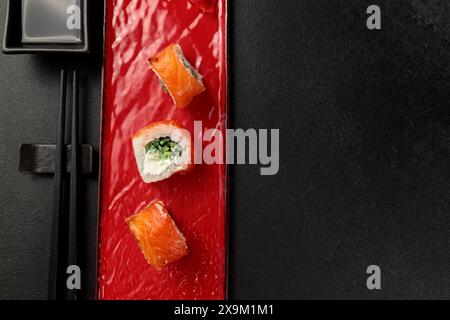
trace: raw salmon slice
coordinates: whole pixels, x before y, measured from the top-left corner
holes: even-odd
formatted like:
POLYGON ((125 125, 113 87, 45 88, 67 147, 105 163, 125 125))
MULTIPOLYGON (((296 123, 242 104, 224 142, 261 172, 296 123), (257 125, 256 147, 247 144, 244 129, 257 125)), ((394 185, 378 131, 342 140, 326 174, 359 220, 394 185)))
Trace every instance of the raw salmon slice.
POLYGON ((166 209, 162 201, 156 201, 136 214, 126 219, 127 223, 147 261, 154 268, 159 271, 169 264, 175 262, 188 254, 188 249, 185 238, 179 230, 166 209))
POLYGON ((195 97, 207 89, 203 84, 201 75, 194 69, 184 56, 184 55, 180 46, 176 44, 171 44, 170 46, 149 59, 150 66, 160 80, 166 91, 169 93, 177 107, 182 108, 187 107, 195 97))

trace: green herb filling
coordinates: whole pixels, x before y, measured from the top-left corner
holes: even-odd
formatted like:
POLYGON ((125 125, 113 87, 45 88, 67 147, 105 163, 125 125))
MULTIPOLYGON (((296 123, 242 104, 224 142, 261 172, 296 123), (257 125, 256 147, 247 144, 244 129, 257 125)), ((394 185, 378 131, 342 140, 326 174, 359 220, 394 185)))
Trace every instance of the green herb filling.
POLYGON ((201 77, 191 64, 184 58, 182 58, 182 61, 184 65, 189 71, 194 78, 199 81, 201 81, 201 77))
POLYGON ((167 94, 169 92, 167 87, 163 81, 158 77, 158 79, 162 87, 165 94, 167 94))
POLYGON ((147 153, 154 155, 156 159, 160 160, 164 160, 171 159, 178 157, 182 154, 180 145, 176 142, 172 141, 170 137, 164 137, 151 141, 145 148, 147 153))

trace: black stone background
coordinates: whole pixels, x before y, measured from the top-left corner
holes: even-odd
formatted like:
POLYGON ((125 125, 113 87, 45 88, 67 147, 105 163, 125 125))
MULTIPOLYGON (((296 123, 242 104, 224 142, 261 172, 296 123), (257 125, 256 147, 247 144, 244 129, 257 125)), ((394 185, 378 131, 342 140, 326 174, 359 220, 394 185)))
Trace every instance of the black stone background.
MULTIPOLYGON (((450 4, 445 0, 345 0, 242 0, 230 2, 230 111, 232 128, 279 128, 281 133, 280 173, 272 177, 260 177, 258 166, 233 166, 230 173, 230 231, 229 284, 231 298, 340 299, 437 299, 450 298, 450 19, 450 4), (365 269, 373 263, 382 267, 382 291, 367 291, 365 269), (382 9, 382 31, 369 31, 366 27, 366 7, 377 3, 382 9)), ((18 173, 18 147, 22 142, 54 142, 59 81, 58 74, 61 65, 77 64, 83 71, 84 102, 82 142, 98 146, 101 79, 99 59, 95 56, 89 59, 1 55, 0 63, 0 298, 42 299, 46 297, 49 228, 53 188, 51 177, 24 176, 18 173)), ((95 280, 96 180, 94 176, 86 181, 84 200, 85 263, 87 267, 86 296, 93 297, 95 280)), ((0 4, 0 17, 4 21, 5 5, 4 0, 0 4)))
MULTIPOLYGON (((23 175, 18 172, 19 160, 19 145, 23 143, 55 143, 59 99, 60 71, 64 66, 69 71, 75 68, 80 70, 80 122, 81 133, 80 142, 92 144, 98 152, 100 126, 102 57, 103 53, 103 1, 92 1, 91 6, 94 26, 92 36, 93 50, 91 55, 4 55, 0 53, 0 299, 47 299, 47 288, 50 234, 54 187, 52 176, 43 176, 23 175)), ((80 215, 81 265, 84 276, 82 297, 89 298, 94 297, 96 280, 97 190, 97 174, 83 180, 80 203, 81 211, 80 215)), ((6 10, 6 1, 0 1, 0 29, 2 42, 6 10)), ((70 124, 70 111, 66 121, 70 124)), ((70 125, 65 132, 70 133, 70 125)))

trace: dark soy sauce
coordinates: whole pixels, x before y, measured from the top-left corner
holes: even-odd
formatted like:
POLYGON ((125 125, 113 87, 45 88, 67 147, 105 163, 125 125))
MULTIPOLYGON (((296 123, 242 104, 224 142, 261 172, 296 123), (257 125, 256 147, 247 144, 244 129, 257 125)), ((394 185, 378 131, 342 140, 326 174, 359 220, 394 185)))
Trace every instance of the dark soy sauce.
POLYGON ((44 44, 67 43, 83 43, 82 37, 84 22, 84 17, 83 13, 82 0, 22 0, 22 43, 40 43, 44 44))

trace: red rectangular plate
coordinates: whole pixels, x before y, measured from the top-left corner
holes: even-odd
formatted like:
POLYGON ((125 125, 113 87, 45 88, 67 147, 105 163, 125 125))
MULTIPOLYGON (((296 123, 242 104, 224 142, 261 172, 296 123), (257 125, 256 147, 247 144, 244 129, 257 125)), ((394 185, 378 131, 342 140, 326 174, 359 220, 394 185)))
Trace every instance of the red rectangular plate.
POLYGON ((200 0, 214 4, 212 12, 204 12, 187 0, 113 0, 106 3, 106 37, 101 159, 100 213, 99 284, 98 299, 224 299, 226 295, 226 268, 227 170, 224 164, 198 165, 188 175, 177 175, 156 184, 145 184, 140 177, 133 154, 131 138, 134 133, 152 122, 173 119, 185 126, 194 137, 194 121, 202 121, 203 131, 211 128, 219 130, 224 138, 227 122, 227 103, 226 0, 200 0), (186 237, 190 252, 188 256, 158 272, 148 265, 124 220, 156 199, 163 201, 180 230, 186 237), (147 59, 171 43, 178 43, 182 48, 186 57, 203 76, 207 91, 194 99, 191 105, 184 109, 176 109, 169 95, 165 94, 157 78, 149 69, 147 59))

